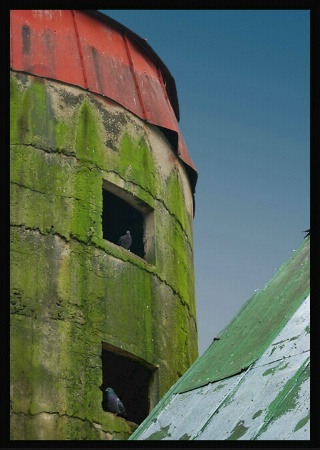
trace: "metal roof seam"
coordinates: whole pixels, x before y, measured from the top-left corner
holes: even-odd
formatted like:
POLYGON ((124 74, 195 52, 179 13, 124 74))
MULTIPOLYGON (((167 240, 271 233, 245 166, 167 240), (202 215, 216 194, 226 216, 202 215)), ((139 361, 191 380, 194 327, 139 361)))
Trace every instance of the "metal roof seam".
POLYGON ((192 391, 192 390, 196 390, 217 382, 234 377, 234 376, 242 374, 245 370, 246 372, 251 365, 257 360, 253 360, 247 365, 243 367, 238 370, 233 371, 235 372, 230 372, 227 376, 223 376, 220 378, 217 377, 216 379, 209 381, 203 382, 203 384, 198 384, 194 387, 190 388, 191 387, 188 387, 177 392, 174 393, 176 394, 180 394, 192 391))
MULTIPOLYGON (((184 416, 180 416, 180 421, 175 421, 174 425, 174 429, 176 429, 178 428, 180 423, 184 420, 184 416)), ((198 396, 198 399, 193 402, 193 407, 198 404, 202 402, 201 396, 198 396)), ((158 417, 159 418, 165 412, 167 407, 169 407, 170 409, 171 398, 170 401, 166 406, 161 412, 158 417)), ((209 390, 210 384, 208 384, 206 389, 203 394, 205 395, 208 390, 209 390)), ((175 395, 180 395, 180 393, 178 394, 172 394, 175 395)), ((190 436, 190 440, 192 439, 190 436)))
POLYGON ((310 291, 309 280, 309 244, 304 241, 295 253, 294 258, 290 258, 288 264, 283 264, 281 269, 273 279, 273 284, 268 283, 269 289, 251 298, 251 301, 241 313, 220 336, 220 340, 214 342, 202 356, 200 361, 193 364, 193 369, 189 372, 188 376, 184 376, 184 383, 177 387, 175 392, 185 392, 205 385, 209 382, 218 381, 238 373, 243 368, 253 363, 260 357, 276 335, 284 326, 306 297, 310 291), (261 305, 259 300, 264 301, 261 305), (256 317, 253 321, 251 316, 256 317))
MULTIPOLYGON (((278 327, 270 334, 269 339, 265 343, 265 344, 260 347, 260 352, 257 353, 253 359, 248 362, 245 367, 240 370, 244 370, 247 366, 252 364, 260 358, 260 357, 265 351, 269 346, 279 332, 285 325, 289 320, 297 309, 301 304, 307 297, 310 290, 310 288, 308 287, 293 306, 288 313, 280 323, 278 327)), ((254 329, 252 329, 246 337, 246 340, 250 339, 253 333, 254 329)), ((286 289, 295 281, 295 277, 289 284, 286 289)), ((227 361, 222 367, 222 368, 227 365, 227 361)), ((239 372, 235 372, 232 376, 236 374, 239 372)), ((220 378, 223 379, 225 378, 220 378)), ((217 381, 219 380, 214 380, 217 381)))
MULTIPOLYGON (((258 360, 260 357, 265 351, 269 346, 279 332, 285 325, 289 320, 301 304, 307 297, 310 290, 309 286, 294 304, 288 313, 280 323, 277 328, 273 330, 265 344, 260 347, 260 352, 258 353, 257 354, 253 360, 248 363, 250 364, 258 360)), ((286 287, 288 288, 295 280, 295 279, 286 287)), ((252 329, 247 338, 248 339, 252 333, 252 329)))
POLYGON ((142 38, 134 32, 119 22, 107 15, 96 10, 79 10, 94 17, 105 23, 108 23, 119 30, 123 33, 128 34, 129 38, 139 47, 145 52, 156 65, 159 63, 167 77, 169 83, 171 87, 171 94, 167 92, 170 99, 171 99, 170 104, 171 104, 178 122, 180 121, 179 106, 175 80, 173 76, 168 68, 157 53, 155 52, 145 39, 142 38))
POLYGON ((274 364, 278 362, 281 363, 288 359, 293 358, 297 356, 301 355, 305 353, 309 353, 310 351, 310 349, 300 352, 296 353, 293 353, 288 356, 282 356, 281 358, 275 359, 270 362, 270 361, 260 365, 258 364, 260 357, 254 364, 254 368, 259 368, 267 366, 271 365, 269 364, 274 364))
POLYGON ((248 373, 252 366, 252 363, 243 373, 241 377, 240 378, 236 380, 236 382, 232 387, 221 400, 209 416, 208 420, 207 418, 204 424, 195 435, 191 436, 191 438, 189 439, 195 440, 205 429, 211 420, 213 416, 218 410, 227 400, 234 391, 238 385, 239 385, 246 374, 248 373))
POLYGON ((143 96, 142 96, 140 87, 135 71, 131 53, 129 48, 127 36, 122 32, 121 35, 123 39, 125 47, 129 62, 132 75, 137 91, 142 111, 143 118, 147 123, 147 117, 145 105, 143 100, 143 96))
POLYGON ((269 424, 273 421, 275 416, 277 412, 288 396, 294 388, 297 382, 301 377, 307 369, 310 364, 310 358, 309 356, 299 368, 291 379, 287 383, 287 390, 285 386, 283 390, 285 394, 278 399, 277 398, 273 401, 275 402, 272 408, 270 408, 269 415, 267 414, 266 418, 260 427, 253 439, 255 440, 267 429, 269 424))
POLYGON ((74 28, 75 30, 76 40, 79 52, 81 66, 83 74, 84 79, 84 83, 85 89, 88 89, 88 80, 86 72, 86 68, 85 66, 83 53, 80 40, 80 37, 76 20, 75 10, 71 10, 71 13, 73 21, 74 28))
MULTIPOLYGON (((280 324, 277 329, 275 329, 263 346, 260 348, 260 352, 256 354, 254 358, 249 361, 246 365, 242 367, 238 370, 231 372, 226 376, 205 382, 196 386, 195 389, 206 385, 213 381, 215 382, 232 377, 244 371, 259 359, 260 357, 269 346, 279 332, 289 320, 305 298, 307 297, 309 289, 311 288, 307 288, 303 295, 299 297, 298 301, 294 305, 293 307, 280 324)), ((201 362, 197 367, 198 372, 202 365, 206 365, 206 360, 204 357, 201 362)), ((194 389, 186 388, 178 392, 180 393, 187 392, 194 389)), ((226 362, 222 367, 223 369, 227 364, 226 362)), ((252 333, 252 330, 248 336, 250 337, 252 333)))

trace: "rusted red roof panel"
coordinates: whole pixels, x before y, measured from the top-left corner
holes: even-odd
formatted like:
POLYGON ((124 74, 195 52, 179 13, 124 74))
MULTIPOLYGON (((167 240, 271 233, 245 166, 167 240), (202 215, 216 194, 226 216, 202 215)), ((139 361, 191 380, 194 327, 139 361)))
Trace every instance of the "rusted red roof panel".
POLYGON ((89 90, 103 95, 114 100, 138 116, 144 118, 137 90, 135 84, 125 44, 124 38, 121 33, 104 23, 100 22, 86 14, 75 10, 76 25, 78 29, 80 46, 82 50, 85 70, 87 75, 88 85, 89 90))
POLYGON ((177 139, 173 139, 173 144, 177 141, 176 149, 178 156, 186 164, 193 192, 196 184, 197 174, 178 125, 179 113, 175 83, 169 71, 160 59, 146 42, 128 29, 112 19, 95 11, 63 10, 11 10, 11 65, 14 70, 22 71, 72 84, 112 99, 142 119, 177 134, 177 139))
POLYGON ((84 87, 84 79, 71 10, 11 10, 11 61, 12 67, 16 70, 22 71, 45 77, 51 78, 59 80, 84 87))
POLYGON ((128 41, 128 49, 134 70, 134 74, 145 114, 149 122, 160 125, 165 128, 177 130, 176 124, 172 124, 175 118, 174 112, 167 97, 161 74, 152 60, 149 60, 144 57, 134 44, 128 41))

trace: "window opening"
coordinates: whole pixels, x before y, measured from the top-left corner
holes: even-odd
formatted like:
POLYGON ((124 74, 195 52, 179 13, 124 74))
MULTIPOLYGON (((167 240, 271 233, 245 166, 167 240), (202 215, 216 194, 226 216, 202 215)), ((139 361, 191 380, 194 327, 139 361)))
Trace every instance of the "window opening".
POLYGON ((131 194, 112 184, 104 180, 102 188, 103 203, 102 216, 102 221, 103 239, 107 240, 117 245, 120 237, 126 234, 126 231, 129 230, 132 238, 132 243, 130 251, 140 257, 145 259, 149 262, 154 263, 154 242, 153 219, 153 209, 143 202, 140 201, 131 194))
MULTIPOLYGON (((146 418, 152 408, 159 399, 154 399, 155 393, 151 396, 151 391, 155 386, 155 379, 156 367, 138 358, 131 354, 109 344, 102 343, 102 352, 101 356, 102 362, 102 375, 103 381, 100 389, 103 392, 107 387, 111 387, 115 392, 124 405, 126 413, 126 420, 139 424, 146 418)), ((101 403, 103 411, 108 411, 103 401, 101 403)))

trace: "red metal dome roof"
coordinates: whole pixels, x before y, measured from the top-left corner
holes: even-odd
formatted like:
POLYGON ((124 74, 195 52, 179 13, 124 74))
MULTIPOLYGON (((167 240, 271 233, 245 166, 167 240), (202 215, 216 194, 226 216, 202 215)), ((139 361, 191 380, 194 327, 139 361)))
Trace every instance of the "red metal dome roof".
POLYGON ((112 99, 142 119, 162 128, 173 145, 179 157, 185 163, 193 193, 197 179, 196 169, 190 157, 178 125, 179 115, 179 108, 175 83, 174 79, 165 65, 144 39, 140 37, 124 26, 107 16, 94 10, 10 10, 11 38, 10 45, 11 67, 17 71, 21 71, 79 86, 90 91, 112 99))

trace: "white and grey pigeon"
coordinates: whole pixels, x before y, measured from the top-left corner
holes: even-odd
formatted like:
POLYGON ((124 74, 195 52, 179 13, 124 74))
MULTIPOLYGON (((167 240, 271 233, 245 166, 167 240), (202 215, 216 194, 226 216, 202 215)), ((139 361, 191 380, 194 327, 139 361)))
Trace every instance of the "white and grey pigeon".
POLYGON ((119 238, 118 245, 130 251, 129 249, 130 249, 132 242, 132 238, 129 230, 127 230, 125 235, 124 235, 119 238))
POLYGON ((107 387, 104 393, 104 400, 106 408, 111 412, 121 416, 126 416, 126 413, 125 408, 123 404, 115 392, 111 387, 107 387))

